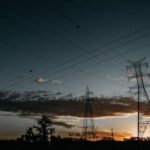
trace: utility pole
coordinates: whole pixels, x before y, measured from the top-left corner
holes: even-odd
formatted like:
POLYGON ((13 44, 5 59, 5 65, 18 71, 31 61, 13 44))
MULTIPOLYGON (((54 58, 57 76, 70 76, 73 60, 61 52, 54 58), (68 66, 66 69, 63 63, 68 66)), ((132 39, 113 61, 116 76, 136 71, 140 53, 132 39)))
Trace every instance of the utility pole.
POLYGON ((146 101, 150 103, 150 100, 145 87, 144 80, 145 77, 149 77, 150 75, 150 74, 143 74, 142 69, 144 67, 148 68, 148 63, 144 62, 146 58, 145 56, 144 58, 143 58, 138 61, 131 61, 127 60, 129 61, 127 62, 131 64, 127 66, 127 72, 130 69, 134 69, 134 73, 130 75, 128 75, 128 80, 135 79, 136 79, 136 81, 137 85, 129 88, 131 89, 129 90, 137 89, 137 95, 138 93, 137 102, 137 138, 140 139, 143 135, 146 129, 148 124, 149 124, 149 121, 144 122, 142 119, 142 115, 140 111, 141 110, 141 106, 140 104, 142 97, 142 96, 146 98, 146 101))
POLYGON ((111 134, 112 138, 114 138, 113 129, 112 127, 111 129, 111 134))
POLYGON ((85 106, 84 114, 83 129, 83 135, 85 139, 93 138, 94 139, 96 138, 96 134, 95 125, 93 117, 93 115, 92 104, 91 106, 93 99, 92 100, 91 95, 94 94, 90 91, 88 85, 86 88, 85 106))

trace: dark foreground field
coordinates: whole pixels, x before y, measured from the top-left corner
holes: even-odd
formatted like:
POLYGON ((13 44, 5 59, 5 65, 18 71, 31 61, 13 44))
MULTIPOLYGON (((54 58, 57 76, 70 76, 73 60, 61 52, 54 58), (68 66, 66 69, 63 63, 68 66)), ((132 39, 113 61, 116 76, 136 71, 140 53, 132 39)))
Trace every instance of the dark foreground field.
POLYGON ((3 150, 12 150, 10 149, 17 150, 25 150, 32 149, 37 150, 35 149, 48 150, 62 150, 60 149, 69 150, 107 150, 105 149, 111 150, 109 149, 116 150, 128 150, 132 149, 143 150, 149 150, 150 148, 150 142, 128 141, 124 142, 118 141, 119 142, 113 141, 103 141, 91 142, 83 140, 75 140, 69 139, 66 139, 62 140, 55 140, 51 142, 46 143, 42 142, 38 142, 30 143, 32 142, 14 141, 0 141, 0 148, 3 150))

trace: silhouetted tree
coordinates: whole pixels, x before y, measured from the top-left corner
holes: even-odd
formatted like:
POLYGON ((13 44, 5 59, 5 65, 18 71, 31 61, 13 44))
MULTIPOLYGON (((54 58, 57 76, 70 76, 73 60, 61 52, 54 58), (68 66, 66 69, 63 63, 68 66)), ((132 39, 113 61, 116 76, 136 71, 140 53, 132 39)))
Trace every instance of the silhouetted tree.
POLYGON ((49 136, 50 134, 50 130, 51 132, 52 128, 50 128, 52 124, 52 122, 47 116, 43 115, 41 119, 39 120, 38 121, 39 126, 37 127, 36 127, 39 132, 40 140, 43 141, 48 141, 49 136))
POLYGON ((43 115, 41 119, 38 120, 38 126, 29 127, 26 131, 27 132, 23 135, 22 136, 19 140, 21 140, 31 142, 40 141, 45 142, 49 141, 49 137, 50 137, 55 133, 55 129, 51 127, 52 123, 52 122, 47 116, 43 115))
POLYGON ((27 129, 25 134, 21 136, 22 137, 18 139, 22 141, 32 142, 37 141, 37 137, 33 130, 35 129, 32 127, 30 127, 27 129))

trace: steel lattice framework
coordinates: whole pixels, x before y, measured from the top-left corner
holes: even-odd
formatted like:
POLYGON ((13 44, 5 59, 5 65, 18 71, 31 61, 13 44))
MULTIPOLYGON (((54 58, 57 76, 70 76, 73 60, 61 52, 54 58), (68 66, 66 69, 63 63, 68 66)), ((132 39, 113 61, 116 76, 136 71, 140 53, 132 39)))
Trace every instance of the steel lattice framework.
POLYGON ((130 75, 128 75, 128 79, 130 80, 132 79, 136 79, 136 81, 137 85, 132 87, 130 87, 130 91, 131 90, 137 89, 138 98, 137 99, 137 113, 138 111, 137 118, 137 135, 138 139, 142 138, 147 128, 147 127, 150 123, 150 121, 144 121, 144 119, 141 113, 142 106, 141 105, 141 101, 143 97, 147 102, 149 102, 150 104, 150 100, 148 94, 146 90, 146 87, 144 83, 144 78, 146 77, 150 77, 150 74, 149 73, 145 74, 142 72, 142 68, 146 67, 147 69, 148 67, 148 63, 144 62, 146 58, 145 56, 144 58, 143 58, 138 61, 129 61, 127 62, 131 64, 127 66, 127 70, 132 69, 134 69, 134 73, 130 75))
POLYGON ((92 104, 91 106, 93 99, 91 97, 92 93, 93 94, 89 89, 87 85, 86 90, 85 105, 84 117, 83 126, 83 134, 84 138, 89 139, 95 139, 96 137, 95 123, 94 122, 93 115, 92 104))

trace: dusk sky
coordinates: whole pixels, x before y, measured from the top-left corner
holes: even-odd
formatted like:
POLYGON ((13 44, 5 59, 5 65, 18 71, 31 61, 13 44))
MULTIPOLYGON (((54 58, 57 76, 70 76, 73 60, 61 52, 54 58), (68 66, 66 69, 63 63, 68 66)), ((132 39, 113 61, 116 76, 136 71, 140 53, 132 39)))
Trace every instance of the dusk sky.
MULTIPOLYGON (((103 95, 107 96, 120 95, 131 96, 128 87, 136 84, 133 82, 129 83, 127 77, 128 71, 127 73, 126 66, 128 65, 127 60, 136 61, 146 56, 146 62, 150 63, 150 1, 130 0, 47 0, 0 0, 0 77, 0 91, 36 91, 43 90, 57 92, 62 92, 66 94, 71 93, 76 97, 77 96, 84 95, 86 86, 89 85, 90 90, 97 96, 103 95)), ((134 112, 127 121, 134 120, 134 112)), ((149 67, 145 72, 150 72, 149 67)), ((2 129, 3 124, 0 128, 2 129)))
POLYGON ((1 17, 0 30, 1 34, 0 43, 1 52, 0 61, 1 73, 0 71, 1 90, 8 90, 16 91, 25 90, 45 90, 70 92, 79 95, 84 94, 87 83, 96 96, 101 94, 110 95, 116 93, 124 94, 128 91, 128 87, 126 67, 127 64, 126 59, 133 60, 137 60, 142 57, 147 56, 147 60, 149 63, 149 37, 150 39, 149 3, 138 1, 109 1, 83 1, 85 0, 68 1, 54 0, 35 1, 0 0, 0 13, 1 17), (42 84, 38 84, 34 81, 40 77, 49 81, 42 84), (53 80, 57 82, 52 83, 53 80))

